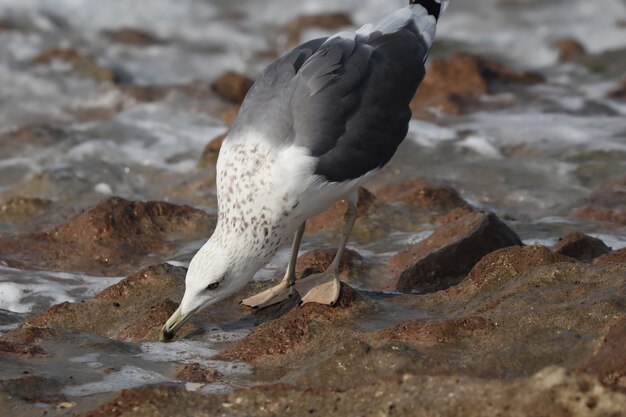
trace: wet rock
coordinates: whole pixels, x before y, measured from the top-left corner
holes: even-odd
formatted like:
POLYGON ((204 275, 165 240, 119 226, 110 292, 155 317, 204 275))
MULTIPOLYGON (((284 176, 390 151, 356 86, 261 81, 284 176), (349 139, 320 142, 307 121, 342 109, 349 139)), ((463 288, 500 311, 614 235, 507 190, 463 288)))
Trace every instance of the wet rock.
POLYGON ((418 207, 422 209, 437 211, 446 211, 458 208, 470 209, 470 205, 464 201, 457 191, 449 185, 430 182, 419 178, 412 178, 406 180, 379 188, 375 193, 376 197, 382 202, 401 202, 405 204, 418 207))
POLYGON ((522 378, 498 380, 488 380, 459 376, 415 376, 408 374, 376 383, 345 390, 303 390, 294 385, 280 384, 257 387, 228 394, 209 395, 187 391, 183 388, 169 385, 161 385, 125 390, 108 403, 81 417, 101 417, 115 415, 120 417, 175 416, 183 409, 189 414, 205 414, 225 416, 260 416, 279 415, 283 416, 326 415, 358 416, 363 415, 391 415, 400 417, 437 415, 441 417, 499 415, 523 416, 527 415, 585 417, 619 416, 626 405, 626 396, 603 387, 594 376, 576 374, 557 367, 549 367, 533 375, 522 378))
MULTIPOLYGON (((327 230, 340 228, 344 223, 344 216, 347 210, 347 204, 343 201, 339 201, 334 204, 328 209, 307 221, 306 228, 306 232, 317 232, 327 230)), ((369 191, 362 187, 358 187, 358 193, 357 210, 359 218, 364 217, 376 201, 376 197, 369 191)))
POLYGON ((144 47, 155 45, 163 43, 163 41, 151 34, 142 30, 134 28, 125 27, 114 30, 108 30, 103 32, 105 37, 114 42, 129 45, 144 47))
POLYGON ((334 30, 353 25, 350 16, 344 13, 326 13, 322 14, 299 16, 289 22, 283 30, 287 38, 288 45, 294 45, 300 42, 302 33, 309 29, 316 28, 328 30, 334 30))
MULTIPOLYGON (((92 299, 84 302, 74 303, 65 302, 53 306, 39 315, 28 318, 21 327, 35 326, 56 329, 64 329, 97 334, 114 340, 129 341, 157 340, 160 328, 178 305, 165 297, 169 294, 182 292, 186 269, 165 264, 147 268, 102 291, 92 299)), ((183 334, 197 327, 190 323, 184 326, 181 332, 183 334)))
POLYGON ((393 271, 393 279, 389 286, 403 292, 420 291, 434 291, 446 288, 459 282, 483 256, 499 248, 510 246, 521 245, 519 238, 512 230, 498 219, 494 214, 482 212, 470 213, 440 227, 429 237, 399 253, 391 257, 389 261, 393 271))
POLYGON ((626 318, 622 318, 619 322, 609 327, 600 347, 597 352, 582 368, 583 371, 597 375, 603 384, 626 393, 626 318))
POLYGON ((252 332, 242 339, 229 346, 217 355, 216 359, 229 360, 240 360, 257 364, 268 364, 285 361, 286 356, 295 360, 306 352, 315 350, 329 343, 335 343, 338 338, 342 338, 350 332, 350 328, 357 316, 365 310, 372 307, 371 303, 362 297, 357 291, 342 283, 340 296, 336 304, 332 307, 312 303, 290 309, 287 313, 273 320, 262 324, 254 328, 252 332))
POLYGON ((552 248, 555 252, 580 260, 588 262, 606 253, 610 252, 611 248, 605 245, 602 240, 581 233, 573 232, 559 239, 557 243, 552 248))
POLYGON ((626 176, 608 181, 600 185, 592 194, 589 198, 587 203, 572 213, 572 216, 588 220, 610 222, 622 225, 626 225, 626 176))
POLYGON ((411 103, 411 107, 416 117, 423 115, 428 116, 427 110, 432 107, 449 114, 457 115, 466 113, 477 106, 480 96, 496 92, 498 87, 509 84, 528 85, 539 83, 544 80, 542 76, 536 73, 528 72, 517 72, 494 60, 476 55, 464 53, 458 53, 447 59, 442 58, 434 60, 417 92, 415 97, 411 103))
MULTIPOLYGON (((316 273, 325 271, 329 266, 334 258, 336 253, 336 249, 313 249, 301 255, 298 259, 296 265, 296 276, 303 277, 316 273)), ((353 280, 367 268, 362 257, 358 252, 345 247, 340 264, 339 272, 341 280, 353 280)))
POLYGON ((25 376, 19 378, 11 379, 7 379, 0 382, 0 388, 12 395, 18 397, 27 402, 48 403, 57 403, 65 400, 65 398, 59 391, 62 385, 57 381, 52 379, 35 376, 25 376))
POLYGON ((13 355, 30 357, 37 356, 42 356, 46 355, 46 351, 38 346, 34 346, 26 344, 14 343, 4 340, 0 340, 0 354, 9 354, 13 355))
POLYGON ((570 62, 574 61, 587 53, 583 45, 577 40, 573 38, 563 38, 554 42, 552 46, 559 54, 559 62, 570 62))
POLYGON ((101 82, 116 82, 120 79, 113 70, 100 66, 91 57, 84 55, 73 49, 67 48, 53 48, 45 51, 33 59, 33 64, 38 65, 46 65, 50 64, 54 61, 63 61, 70 64, 75 72, 82 76, 94 79, 101 82))
POLYGON ((602 265, 619 264, 626 263, 626 248, 621 248, 623 249, 616 250, 603 255, 595 259, 594 264, 598 265, 602 265))
POLYGON ((199 160, 197 166, 200 169, 204 168, 208 166, 213 166, 216 164, 221 146, 227 135, 227 132, 211 140, 205 147, 199 160))
POLYGON ((400 322, 379 332, 376 337, 388 341, 396 341, 409 342, 413 345, 424 346, 431 346, 448 343, 454 339, 458 339, 470 333, 475 337, 477 332, 483 332, 490 329, 494 325, 490 321, 482 317, 466 317, 457 319, 436 321, 437 320, 415 320, 400 322))
POLYGON ((626 79, 624 79, 618 88, 610 92, 609 95, 610 98, 625 100, 626 100, 626 79))
POLYGON ((4 229, 10 232, 15 232, 29 230, 35 230, 41 222, 32 220, 44 217, 51 217, 51 212, 54 205, 50 200, 38 198, 16 197, 12 197, 0 202, 0 230, 4 229))
POLYGON ((202 211, 186 206, 180 206, 163 202, 134 202, 115 197, 104 200, 94 207, 86 210, 58 226, 44 232, 26 234, 15 237, 0 237, 0 259, 16 267, 88 272, 94 274, 118 276, 146 263, 153 261, 156 254, 166 254, 177 247, 181 240, 191 240, 209 236, 215 225, 215 218, 202 211))
POLYGON ((211 383, 216 381, 222 374, 214 369, 208 368, 197 363, 193 362, 180 365, 175 369, 172 376, 176 379, 192 382, 203 383, 211 383))
POLYGON ((622 225, 626 225, 626 210, 612 209, 592 204, 590 205, 586 205, 576 210, 572 214, 572 216, 587 220, 614 223, 622 225))
POLYGON ((246 76, 232 71, 228 71, 219 76, 217 80, 212 85, 213 90, 222 98, 233 103, 240 104, 242 103, 248 91, 255 81, 246 76))

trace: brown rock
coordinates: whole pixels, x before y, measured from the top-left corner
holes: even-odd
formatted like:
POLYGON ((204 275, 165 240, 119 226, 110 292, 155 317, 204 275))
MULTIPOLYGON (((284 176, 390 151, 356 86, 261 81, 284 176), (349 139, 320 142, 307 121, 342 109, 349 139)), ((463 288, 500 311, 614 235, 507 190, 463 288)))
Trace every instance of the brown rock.
POLYGON ((589 198, 587 204, 576 210, 572 214, 572 216, 588 220, 610 222, 622 225, 626 225, 626 176, 608 181, 600 185, 592 194, 589 198))
POLYGON ((57 403, 66 399, 59 391, 61 385, 58 381, 47 378, 32 376, 25 376, 20 378, 10 379, 6 379, 0 382, 1 388, 9 393, 22 399, 27 402, 50 403, 57 403))
POLYGON ((24 344, 13 343, 5 340, 0 340, 0 353, 5 354, 11 354, 21 356, 43 356, 47 354, 41 347, 24 344))
POLYGON ((91 78, 103 82, 118 82, 118 77, 111 69, 105 68, 97 64, 93 59, 74 50, 69 48, 55 48, 43 52, 32 60, 35 65, 46 65, 56 60, 68 62, 73 68, 75 72, 83 76, 91 78))
POLYGON ((516 84, 523 85, 535 84, 544 81, 543 77, 537 73, 527 72, 517 72, 493 60, 480 56, 463 53, 458 53, 447 59, 438 59, 433 62, 417 92, 415 97, 411 103, 411 107, 415 115, 423 115, 429 107, 433 107, 447 113, 456 115, 466 113, 472 105, 476 105, 481 95, 494 93, 496 85, 516 84))
POLYGON ((626 248, 621 248, 623 249, 616 250, 603 255, 595 259, 594 264, 599 265, 606 265, 615 264, 626 263, 626 248))
MULTIPOLYGON (((344 223, 344 216, 347 210, 347 204, 343 201, 338 201, 328 209, 307 221, 306 228, 306 232, 317 232, 341 227, 344 223)), ((362 187, 358 187, 358 196, 357 209, 359 217, 365 216, 369 209, 372 207, 376 200, 375 196, 369 191, 362 187)))
POLYGON ((139 29, 125 27, 114 30, 108 30, 103 32, 104 36, 113 42, 130 45, 144 47, 164 43, 160 39, 149 33, 139 29))
POLYGON ((208 166, 213 166, 216 164, 221 146, 227 135, 227 132, 211 140, 205 147, 199 160, 197 166, 200 169, 204 168, 208 166))
POLYGON ((609 222, 621 225, 626 225, 626 210, 617 209, 613 209, 592 204, 586 205, 574 211, 571 216, 592 221, 609 222))
MULTIPOLYGON (((160 328, 178 305, 165 297, 174 292, 182 292, 186 269, 164 264, 147 268, 102 291, 90 300, 78 303, 65 302, 53 306, 42 313, 28 319, 22 326, 32 326, 56 329, 66 329, 80 332, 95 333, 115 340, 128 341, 157 340, 160 328)), ((183 327, 181 334, 194 328, 194 324, 188 324, 183 327)))
POLYGON ((291 309, 283 316, 255 327, 253 331, 241 340, 229 346, 215 357, 224 360, 239 360, 255 363, 272 363, 282 360, 285 355, 295 353, 299 356, 321 344, 328 343, 346 332, 346 328, 354 319, 360 311, 368 307, 369 303, 350 287, 342 283, 340 296, 336 304, 332 307, 311 303, 291 309))
POLYGON ((319 28, 329 30, 336 30, 353 24, 351 19, 346 13, 326 13, 322 14, 299 16, 289 22, 283 30, 287 37, 287 41, 289 45, 294 45, 300 42, 302 33, 307 30, 313 28, 319 28))
POLYGON ((177 240, 191 240, 210 235, 215 225, 215 219, 204 212, 187 206, 180 206, 163 202, 133 202, 119 198, 113 197, 102 201, 97 205, 71 218, 66 222, 45 232, 25 234, 15 237, 7 237, 0 239, 0 258, 10 264, 22 268, 38 268, 51 270, 80 271, 106 275, 118 275, 151 261, 146 256, 150 254, 165 254, 176 247, 177 240))
MULTIPOLYGON (((336 249, 313 249, 301 255, 298 259, 296 265, 296 272, 297 276, 307 276, 313 273, 322 272, 326 270, 334 258, 336 253, 336 249)), ((365 268, 363 259, 359 253, 346 247, 343 253, 340 263, 340 279, 347 280, 353 279, 359 275, 365 268)))
POLYGON ((420 345, 433 346, 439 344, 449 343, 451 339, 457 339, 469 333, 474 333, 490 329, 493 325, 490 321, 482 317, 467 317, 457 319, 437 321, 421 320, 416 320, 404 321, 393 325, 377 333, 376 337, 385 340, 408 342, 414 345, 420 345))
POLYGON ((215 382, 222 374, 214 369, 208 368, 197 363, 193 362, 180 365, 173 371, 173 378, 190 382, 207 383, 215 382))
POLYGON ((212 85, 213 90, 222 98, 233 103, 240 104, 242 103, 248 91, 252 86, 255 81, 246 76, 232 71, 228 71, 219 76, 217 80, 212 85))
POLYGON ((509 416, 516 417, 529 416, 592 417, 620 416, 626 405, 626 396, 601 385, 594 376, 572 373, 558 367, 549 367, 529 376, 491 380, 461 376, 418 376, 407 374, 346 390, 303 390, 288 384, 276 384, 235 391, 229 394, 210 395, 186 391, 183 386, 159 385, 124 390, 108 403, 81 417, 144 417, 179 416, 182 409, 189 415, 217 415, 225 417, 278 415, 288 417, 311 415, 326 416, 369 416, 426 417, 431 416, 450 417, 509 416))
POLYGON ((598 351, 581 369, 586 372, 598 375, 603 384, 626 393, 626 318, 622 318, 620 321, 609 327, 598 351))
POLYGON ((573 61, 587 53, 584 47, 578 40, 571 38, 562 38, 553 43, 552 47, 559 52, 559 62, 569 62, 573 61))
POLYGON ((618 88, 610 92, 609 95, 610 98, 625 100, 626 100, 626 79, 624 79, 618 88))
POLYGON ((609 252, 611 249, 601 240, 581 233, 573 232, 559 239, 557 243, 552 248, 555 252, 580 260, 590 262, 595 258, 609 252))
POLYGON ((442 226, 429 237, 390 258, 390 263, 394 272, 394 276, 391 287, 403 292, 439 290, 458 283, 483 256, 499 248, 510 246, 521 245, 519 238, 512 230, 498 219, 494 214, 481 212, 473 212, 442 226))
POLYGON ((433 183, 419 178, 412 178, 403 181, 385 186, 377 190, 375 194, 378 199, 382 202, 400 202, 427 210, 446 211, 458 208, 470 209, 469 204, 463 200, 457 191, 449 185, 433 183))

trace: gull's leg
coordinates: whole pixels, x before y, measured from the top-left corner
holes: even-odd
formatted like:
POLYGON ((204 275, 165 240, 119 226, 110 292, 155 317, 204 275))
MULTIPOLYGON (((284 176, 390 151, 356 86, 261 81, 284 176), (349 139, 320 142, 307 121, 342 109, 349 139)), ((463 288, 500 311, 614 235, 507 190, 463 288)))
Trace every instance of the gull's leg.
POLYGON ((309 302, 315 302, 321 304, 334 305, 338 298, 340 293, 339 268, 342 255, 357 217, 357 211, 355 203, 349 200, 346 200, 348 208, 344 218, 344 228, 342 232, 342 237, 335 256, 332 262, 325 272, 312 275, 300 280, 296 281, 295 285, 297 290, 301 296, 301 304, 305 304, 309 302))
POLYGON ((304 222, 295 233, 294 240, 292 246, 290 261, 286 272, 283 278, 279 284, 260 293, 243 300, 242 304, 252 307, 264 307, 276 304, 290 297, 292 288, 296 278, 295 270, 298 253, 305 227, 306 222, 304 222))

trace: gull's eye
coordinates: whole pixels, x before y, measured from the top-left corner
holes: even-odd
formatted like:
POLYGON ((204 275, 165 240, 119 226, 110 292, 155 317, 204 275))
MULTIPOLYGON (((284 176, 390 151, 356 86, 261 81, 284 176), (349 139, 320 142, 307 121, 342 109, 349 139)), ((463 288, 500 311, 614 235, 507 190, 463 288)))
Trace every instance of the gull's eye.
POLYGON ((210 284, 206 287, 206 290, 214 290, 218 288, 219 284, 219 282, 214 282, 210 284))

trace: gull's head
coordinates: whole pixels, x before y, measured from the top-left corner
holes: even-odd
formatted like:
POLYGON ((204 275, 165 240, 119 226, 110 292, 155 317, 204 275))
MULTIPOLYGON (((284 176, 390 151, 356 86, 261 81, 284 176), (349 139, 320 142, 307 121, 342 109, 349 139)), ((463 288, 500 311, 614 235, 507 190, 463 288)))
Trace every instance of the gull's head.
POLYGON ((191 261, 185 279, 185 292, 182 300, 178 308, 167 321, 161 330, 160 341, 170 341, 179 329, 191 318, 199 312, 236 292, 244 286, 247 281, 240 271, 233 267, 232 259, 227 256, 222 249, 215 245, 209 240, 196 254, 191 261))

